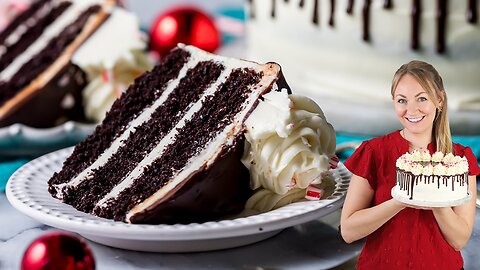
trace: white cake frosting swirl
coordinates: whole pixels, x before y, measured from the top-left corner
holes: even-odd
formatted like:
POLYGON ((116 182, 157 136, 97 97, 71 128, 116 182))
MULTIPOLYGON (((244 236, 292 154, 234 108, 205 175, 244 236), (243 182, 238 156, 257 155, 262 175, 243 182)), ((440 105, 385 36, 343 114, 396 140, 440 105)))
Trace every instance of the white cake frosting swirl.
POLYGON ((145 71, 151 68, 152 64, 148 60, 144 52, 146 45, 145 41, 139 30, 138 18, 131 13, 119 8, 114 8, 108 19, 75 53, 72 58, 72 62, 82 68, 87 74, 89 83, 83 93, 83 102, 85 109, 85 113, 88 119, 97 122, 101 121, 113 103, 133 80, 145 71))
POLYGON ((305 188, 312 183, 320 184, 321 178, 321 173, 329 169, 329 161, 335 151, 335 133, 333 127, 327 122, 323 113, 319 106, 310 99, 306 97, 294 95, 289 95, 284 91, 278 92, 273 90, 263 96, 264 100, 260 102, 245 123, 246 129, 246 146, 242 161, 250 171, 252 189, 261 190, 256 192, 249 200, 246 207, 261 211, 266 211, 282 205, 305 196, 305 188))

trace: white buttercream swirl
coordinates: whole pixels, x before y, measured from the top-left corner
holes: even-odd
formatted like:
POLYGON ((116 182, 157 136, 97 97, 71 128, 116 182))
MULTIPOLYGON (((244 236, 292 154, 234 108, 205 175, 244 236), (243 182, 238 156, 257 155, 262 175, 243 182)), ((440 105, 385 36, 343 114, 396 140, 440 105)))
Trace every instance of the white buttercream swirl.
POLYGON ((446 167, 441 163, 438 163, 438 164, 434 166, 434 175, 441 176, 445 175, 446 171, 446 167))
POLYGON ((412 173, 415 175, 421 175, 423 172, 423 166, 421 164, 415 163, 414 165, 413 163, 412 169, 412 173))
POLYGON ((144 52, 140 50, 130 51, 132 57, 131 59, 119 58, 112 68, 108 70, 104 65, 90 66, 87 73, 89 78, 89 83, 82 93, 85 113, 87 118, 95 122, 101 122, 115 100, 121 96, 121 95, 134 80, 137 77, 147 70, 151 68, 151 64, 146 59, 144 52))
POLYGON ((459 174, 457 167, 458 166, 446 166, 446 175, 451 176, 458 174, 459 174))
POLYGON ((442 160, 443 163, 446 164, 450 164, 454 163, 455 159, 454 155, 451 153, 447 153, 449 154, 446 154, 442 160))
POLYGON ((434 168, 432 164, 429 164, 423 168, 423 174, 429 176, 433 175, 434 168))
POLYGON ((416 149, 412 152, 411 156, 411 160, 414 161, 420 161, 422 160, 422 156, 421 152, 417 149, 416 149))
POLYGON ((444 156, 443 152, 439 151, 435 152, 432 156, 432 160, 433 162, 437 162, 437 163, 441 162, 444 156))
POLYGON ((430 154, 426 151, 421 151, 415 150, 412 154, 406 153, 397 159, 396 166, 399 169, 418 175, 422 174, 425 175, 449 176, 467 173, 469 168, 467 159, 464 157, 456 156, 451 153, 445 154, 439 151, 435 152, 429 159, 430 154))
POLYGON ((288 95, 285 90, 281 92, 271 91, 263 96, 263 99, 245 122, 246 130, 246 139, 245 150, 242 161, 250 171, 252 189, 263 188, 276 194, 276 196, 268 195, 269 199, 265 198, 267 191, 256 192, 247 203, 247 207, 253 207, 259 211, 268 211, 272 205, 279 205, 273 202, 259 204, 258 201, 265 200, 280 200, 278 196, 291 197, 291 190, 302 189, 305 196, 304 189, 313 182, 319 183, 323 172, 329 169, 329 159, 335 154, 335 132, 332 126, 327 122, 321 109, 315 102, 306 97, 295 95, 288 95))
POLYGON ((138 20, 132 13, 119 8, 114 8, 108 18, 75 53, 72 58, 72 62, 82 68, 87 74, 89 83, 83 93, 83 102, 87 118, 98 123, 102 120, 112 104, 133 81, 134 79, 145 71, 150 69, 152 65, 148 60, 145 51, 146 43, 140 32, 138 20))
POLYGON ((420 151, 421 153, 421 161, 426 162, 430 162, 431 160, 431 156, 429 150, 425 149, 424 149, 420 151))

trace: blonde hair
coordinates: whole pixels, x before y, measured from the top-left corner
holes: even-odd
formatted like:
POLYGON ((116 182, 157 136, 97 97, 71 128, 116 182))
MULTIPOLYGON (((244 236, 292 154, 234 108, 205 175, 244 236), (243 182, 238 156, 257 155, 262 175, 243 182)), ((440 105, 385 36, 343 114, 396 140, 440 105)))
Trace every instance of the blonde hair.
POLYGON ((391 92, 393 98, 394 92, 400 80, 404 75, 408 74, 415 78, 416 80, 426 92, 437 108, 435 118, 433 124, 432 137, 435 139, 437 151, 441 151, 444 153, 450 153, 453 151, 450 127, 448 118, 447 107, 447 98, 441 77, 435 68, 431 65, 422 61, 414 60, 401 66, 396 72, 392 81, 391 92))

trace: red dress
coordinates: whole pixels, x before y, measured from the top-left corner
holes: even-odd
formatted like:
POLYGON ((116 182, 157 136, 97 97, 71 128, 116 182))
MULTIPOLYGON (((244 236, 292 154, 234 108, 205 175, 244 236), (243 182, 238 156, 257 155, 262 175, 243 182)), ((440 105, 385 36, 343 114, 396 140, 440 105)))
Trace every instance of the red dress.
MULTIPOLYGON (((444 239, 433 215, 432 211, 409 208, 405 208, 367 237, 366 243, 358 260, 357 269, 391 269, 461 269, 463 265, 463 260, 459 251, 455 251, 444 239)), ((372 207, 392 198, 391 191, 395 184, 396 179, 395 168, 396 160, 410 149, 408 142, 400 134, 400 130, 378 138, 363 142, 350 158, 345 162, 345 166, 354 174, 367 179, 374 192, 372 207)), ((459 144, 453 145, 455 155, 464 156, 468 159, 470 175, 479 175, 480 171, 476 158, 469 147, 465 147, 459 144)), ((432 155, 435 150, 435 144, 429 144, 428 148, 432 155)))

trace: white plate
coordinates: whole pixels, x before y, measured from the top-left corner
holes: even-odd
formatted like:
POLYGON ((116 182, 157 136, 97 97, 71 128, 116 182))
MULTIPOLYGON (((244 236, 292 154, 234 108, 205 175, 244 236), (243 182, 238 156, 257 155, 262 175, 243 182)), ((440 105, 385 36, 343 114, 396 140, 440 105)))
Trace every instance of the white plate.
POLYGON ((50 128, 35 128, 20 124, 16 124, 9 126, 0 128, 0 152, 3 157, 8 156, 12 157, 21 156, 37 156, 70 146, 76 144, 94 131, 96 125, 69 121, 61 125, 50 128))
POLYGON ((279 233, 282 229, 304 223, 319 218, 332 212, 341 207, 347 190, 351 175, 341 162, 333 172, 336 183, 335 192, 327 198, 319 201, 304 201, 291 204, 265 213, 199 224, 195 223, 184 225, 147 225, 129 224, 101 218, 78 211, 72 207, 50 196, 47 190, 47 182, 54 172, 60 170, 64 160, 69 156, 73 148, 67 148, 45 155, 26 164, 14 173, 7 184, 6 191, 7 198, 14 207, 25 214, 41 222, 54 227, 78 233, 90 240, 110 246, 127 249, 160 252, 184 252, 214 250, 239 246, 256 242, 267 238, 279 233))
POLYGON ((393 189, 392 187, 391 193, 392 197, 401 202, 407 204, 423 207, 449 207, 461 205, 471 200, 472 196, 473 195, 469 194, 465 197, 460 199, 440 202, 435 202, 423 200, 412 199, 406 198, 403 195, 402 197, 397 185, 393 189))

